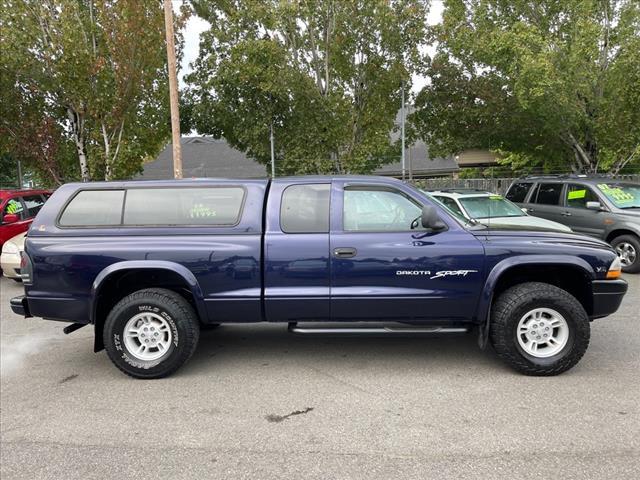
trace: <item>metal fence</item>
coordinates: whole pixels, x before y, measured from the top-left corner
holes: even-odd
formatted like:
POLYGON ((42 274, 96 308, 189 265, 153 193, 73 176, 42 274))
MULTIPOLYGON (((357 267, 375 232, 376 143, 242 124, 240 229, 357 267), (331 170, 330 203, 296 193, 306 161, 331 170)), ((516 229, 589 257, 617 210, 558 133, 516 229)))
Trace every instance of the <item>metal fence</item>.
MULTIPOLYGON (((512 182, 520 179, 515 177, 489 178, 459 179, 448 177, 442 177, 440 178, 432 178, 417 180, 413 182, 417 187, 427 190, 452 189, 458 188, 461 189, 476 189, 504 195, 512 182)), ((612 178, 636 183, 640 183, 640 175, 620 175, 612 178)))

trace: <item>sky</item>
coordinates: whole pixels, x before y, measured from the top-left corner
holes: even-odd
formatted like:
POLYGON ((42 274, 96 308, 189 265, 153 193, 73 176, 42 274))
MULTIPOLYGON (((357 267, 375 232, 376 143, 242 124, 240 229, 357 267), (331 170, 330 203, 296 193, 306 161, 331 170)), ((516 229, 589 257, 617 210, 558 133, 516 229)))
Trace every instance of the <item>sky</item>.
MULTIPOLYGON (((185 86, 183 79, 184 75, 191 71, 190 64, 197 59, 199 50, 199 34, 209 29, 209 24, 201 18, 194 15, 190 18, 185 26, 184 33, 185 42, 183 58, 179 75, 180 88, 185 86)), ((431 25, 439 23, 442 17, 443 5, 442 0, 432 0, 430 10, 426 21, 431 25)), ((414 76, 413 81, 413 91, 417 92, 425 85, 426 81, 425 77, 414 76)), ((429 46, 425 48, 425 52, 432 54, 434 50, 434 46, 429 46)), ((174 1, 174 9, 176 4, 174 1)))

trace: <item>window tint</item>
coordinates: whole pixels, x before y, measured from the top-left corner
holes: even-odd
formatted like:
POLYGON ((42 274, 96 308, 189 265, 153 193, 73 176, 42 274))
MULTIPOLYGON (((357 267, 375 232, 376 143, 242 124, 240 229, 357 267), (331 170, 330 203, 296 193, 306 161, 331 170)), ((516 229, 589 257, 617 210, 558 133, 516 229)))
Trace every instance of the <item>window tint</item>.
POLYGON ((441 202, 447 207, 451 210, 458 214, 462 216, 464 216, 464 215, 461 210, 456 201, 448 197, 435 196, 435 198, 441 202))
POLYGON ((26 205, 27 213, 27 218, 35 217, 40 210, 44 204, 44 198, 40 195, 32 195, 30 196, 24 196, 23 200, 26 205))
POLYGON ((409 231, 413 220, 421 216, 421 207, 399 191, 368 189, 345 189, 344 196, 343 225, 344 231, 409 231))
POLYGON ((516 203, 520 203, 524 202, 529 191, 532 185, 531 183, 517 183, 512 185, 506 195, 506 198, 511 201, 516 203))
POLYGON ((540 204, 553 205, 558 205, 563 185, 562 183, 542 183, 538 185, 536 198, 534 202, 540 204))
POLYGON ((280 217, 281 228, 284 233, 325 233, 329 231, 330 184, 308 184, 306 185, 294 185, 287 187, 283 193, 282 198, 280 217))
POLYGON ((127 190, 124 214, 124 225, 130 226, 177 225, 211 225, 215 226, 234 225, 239 222, 244 196, 244 189, 240 187, 208 187, 202 188, 140 188, 127 190))
POLYGON ((586 203, 589 202, 601 202, 600 201, 594 192, 588 187, 584 185, 572 184, 567 185, 566 201, 568 207, 579 208, 586 208, 586 203))
POLYGON ((108 226, 119 225, 121 221, 122 206, 124 195, 124 190, 85 190, 78 193, 67 206, 59 220, 60 226, 108 226))
POLYGON ((19 198, 13 198, 8 200, 6 204, 2 213, 2 216, 10 214, 14 214, 18 216, 20 220, 26 219, 24 210, 23 205, 19 198))

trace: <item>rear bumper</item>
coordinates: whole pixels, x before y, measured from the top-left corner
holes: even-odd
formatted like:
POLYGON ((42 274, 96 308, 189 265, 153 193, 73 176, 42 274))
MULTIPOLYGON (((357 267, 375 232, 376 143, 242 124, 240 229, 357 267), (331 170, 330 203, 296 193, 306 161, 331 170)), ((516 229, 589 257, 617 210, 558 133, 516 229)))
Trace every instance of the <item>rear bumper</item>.
POLYGON ((0 255, 0 267, 2 270, 5 277, 12 278, 20 278, 20 259, 19 255, 11 254, 6 254, 4 253, 0 255))
POLYGON ((11 298, 10 303, 11 308, 13 312, 26 318, 33 316, 30 313, 29 307, 26 296, 19 296, 11 298))
POLYGON ((590 318, 600 318, 611 314, 617 311, 628 288, 627 282, 621 279, 615 280, 596 280, 592 282, 593 300, 593 312, 590 318))

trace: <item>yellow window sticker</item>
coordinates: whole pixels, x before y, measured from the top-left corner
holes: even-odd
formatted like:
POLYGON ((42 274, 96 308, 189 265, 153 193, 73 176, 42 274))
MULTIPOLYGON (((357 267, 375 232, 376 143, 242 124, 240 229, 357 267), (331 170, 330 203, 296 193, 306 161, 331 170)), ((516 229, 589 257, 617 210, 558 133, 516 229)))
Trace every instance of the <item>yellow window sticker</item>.
POLYGON ((633 194, 626 192, 620 188, 614 187, 613 188, 606 184, 598 184, 598 188, 604 193, 611 198, 617 202, 622 203, 632 202, 636 199, 633 194))
POLYGON ((572 200, 585 198, 586 194, 586 190, 582 189, 584 190, 577 190, 568 192, 568 200, 572 200))

